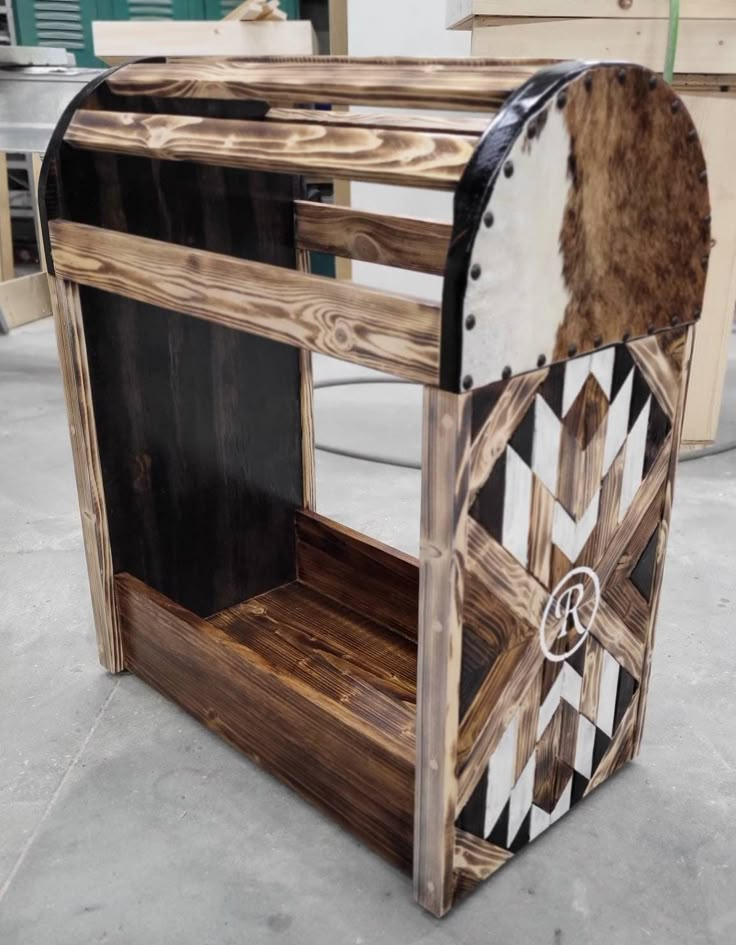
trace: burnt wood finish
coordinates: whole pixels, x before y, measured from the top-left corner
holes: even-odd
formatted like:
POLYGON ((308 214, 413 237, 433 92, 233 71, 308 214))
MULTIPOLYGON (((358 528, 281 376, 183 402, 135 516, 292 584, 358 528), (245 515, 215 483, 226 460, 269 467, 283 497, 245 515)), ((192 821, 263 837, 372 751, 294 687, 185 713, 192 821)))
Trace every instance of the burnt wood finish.
POLYGON ((88 110, 81 110, 76 113, 65 135, 65 142, 77 148, 175 161, 191 161, 219 166, 289 173, 318 175, 408 186, 453 189, 473 153, 477 139, 470 136, 377 128, 352 128, 330 125, 254 121, 88 110))
POLYGON ((393 216, 331 205, 296 201, 296 236, 299 247, 354 259, 439 275, 443 274, 450 235, 450 226, 433 221, 393 216))
POLYGON ((536 69, 523 64, 484 60, 444 60, 360 59, 345 57, 319 57, 314 59, 217 61, 205 59, 180 63, 149 63, 129 64, 109 77, 107 86, 118 95, 177 98, 264 100, 274 104, 301 102, 341 105, 373 105, 383 107, 483 111, 500 106, 536 69))
POLYGON ((424 383, 433 383, 437 378, 439 318, 437 306, 315 276, 190 248, 65 221, 54 221, 48 225, 57 274, 79 283, 212 322, 223 327, 241 329, 285 344, 296 345, 424 383))
POLYGON ((82 528, 100 663, 110 672, 117 673, 124 668, 113 576, 113 563, 97 435, 78 286, 58 278, 50 278, 49 283, 69 426, 82 528))
POLYGON ((298 512, 296 518, 297 554, 297 573, 299 580, 325 595, 401 634, 416 644, 417 632, 419 585, 419 561, 411 557, 315 513, 298 512))
MULTIPOLYGON (((289 636, 295 619, 301 627, 301 608, 287 607, 287 624, 281 625, 268 600, 243 612, 241 607, 207 622, 128 575, 119 575, 116 580, 126 667, 176 702, 210 728, 332 816, 391 861, 407 870, 411 865, 414 772, 413 713, 402 700, 390 697, 332 664, 302 640, 289 636)), ((330 606, 328 626, 341 615, 336 605, 330 606)), ((316 615, 320 627, 325 627, 325 613, 316 615)), ((359 662, 365 655, 354 653, 359 662)))
POLYGON ((566 63, 537 70, 538 63, 351 59, 134 62, 100 79, 72 103, 57 129, 44 166, 47 250, 101 661, 137 673, 412 875, 417 900, 437 916, 508 861, 635 755, 641 742, 694 323, 699 315, 710 236, 707 182, 700 144, 681 101, 654 74, 633 65, 566 63), (425 384, 420 559, 416 560, 316 514, 311 351, 331 355, 425 384), (306 202, 298 171, 455 190, 453 226, 306 202), (312 250, 445 276, 442 307, 310 275, 312 250), (323 111, 308 104, 500 111, 494 121, 323 111))

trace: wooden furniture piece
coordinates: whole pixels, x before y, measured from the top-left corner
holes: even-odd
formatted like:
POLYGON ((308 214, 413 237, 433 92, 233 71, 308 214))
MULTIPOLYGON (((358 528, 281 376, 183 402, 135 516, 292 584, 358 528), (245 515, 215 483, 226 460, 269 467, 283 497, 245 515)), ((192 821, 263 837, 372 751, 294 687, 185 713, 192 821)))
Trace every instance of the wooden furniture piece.
MULTIPOLYGON (((713 211, 713 244, 707 293, 693 355, 690 392, 683 428, 683 442, 692 446, 706 445, 716 439, 736 301, 736 194, 732 185, 732 157, 736 143, 736 7, 731 0, 681 0, 679 37, 675 65, 674 87, 680 92, 700 134, 709 169, 713 211)), ((472 30, 472 53, 478 56, 543 57, 551 61, 574 56, 591 59, 626 59, 661 72, 665 58, 670 0, 447 0, 447 26, 452 28, 472 30)))
POLYGON ((700 316, 710 238, 707 176, 697 133, 679 97, 646 68, 573 62, 544 69, 491 62, 333 59, 128 64, 91 85, 63 117, 44 165, 47 249, 101 662, 112 672, 130 669, 413 875, 417 900, 438 916, 635 755, 641 738, 693 327, 700 316), (321 517, 315 510, 310 351, 390 372, 425 385, 420 561, 321 517), (454 226, 303 202, 299 176, 316 170, 341 177, 454 191, 454 226), (304 268, 313 249, 446 275, 442 306, 312 276, 304 268), (294 108, 295 102, 374 105, 370 115, 294 108), (492 122, 433 116, 430 109, 496 112, 492 122))

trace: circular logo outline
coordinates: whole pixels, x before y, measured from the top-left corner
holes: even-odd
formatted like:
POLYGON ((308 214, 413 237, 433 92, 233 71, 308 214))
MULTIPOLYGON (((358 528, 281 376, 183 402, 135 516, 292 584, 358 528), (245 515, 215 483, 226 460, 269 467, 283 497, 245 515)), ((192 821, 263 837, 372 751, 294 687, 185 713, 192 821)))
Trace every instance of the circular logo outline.
POLYGON ((590 568, 586 566, 579 566, 574 568, 560 580, 552 591, 545 607, 539 629, 540 635, 540 645, 545 657, 552 662, 561 662, 569 658, 581 647, 590 631, 601 603, 601 592, 600 581, 596 573, 590 568), (545 633, 551 609, 554 605, 556 618, 566 624, 568 616, 572 616, 576 630, 580 637, 574 647, 563 654, 552 653, 547 645, 545 633), (578 614, 578 608, 583 596, 585 589, 582 582, 575 583, 568 587, 563 595, 558 599, 558 592, 568 584, 576 575, 586 576, 591 579, 595 592, 595 603, 587 626, 581 623, 578 614), (561 610, 562 600, 566 595, 568 599, 564 615, 561 610), (570 606, 569 596, 577 592, 577 600, 570 606))

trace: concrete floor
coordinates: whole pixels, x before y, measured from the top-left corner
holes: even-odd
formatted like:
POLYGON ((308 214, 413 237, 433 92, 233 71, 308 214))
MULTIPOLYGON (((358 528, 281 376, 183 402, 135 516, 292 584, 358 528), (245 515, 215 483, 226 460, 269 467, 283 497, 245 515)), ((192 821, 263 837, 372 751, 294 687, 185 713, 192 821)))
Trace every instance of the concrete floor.
MULTIPOLYGON (((69 445, 51 325, 47 320, 0 339, 0 941, 4 945, 138 945, 258 945, 275 942, 293 945, 425 945, 617 945, 645 943, 733 945, 736 938, 736 637, 733 633, 736 590, 736 452, 681 466, 643 755, 528 849, 444 921, 436 921, 412 904, 410 882, 283 787, 132 676, 108 677, 97 664, 69 445)), ((417 550, 419 473, 319 455, 320 510, 410 550, 417 550)), ((319 435, 334 441, 343 426, 348 396, 320 392, 319 435)), ((403 454, 417 448, 416 433, 400 429, 391 438, 374 423, 371 445, 403 454)), ((736 418, 736 352, 735 347, 724 422, 732 432, 736 418)), ((406 407, 402 424, 419 415, 412 392, 392 390, 406 407)))

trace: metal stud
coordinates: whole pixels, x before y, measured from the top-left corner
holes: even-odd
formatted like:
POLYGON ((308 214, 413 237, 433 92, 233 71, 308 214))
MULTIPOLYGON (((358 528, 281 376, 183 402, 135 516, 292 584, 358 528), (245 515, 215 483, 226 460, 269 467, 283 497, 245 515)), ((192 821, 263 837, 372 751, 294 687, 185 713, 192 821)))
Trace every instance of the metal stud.
POLYGON ((546 361, 546 357, 544 354, 540 354, 537 359, 537 366, 541 368, 545 365, 546 361))
POLYGON ((561 109, 565 107, 567 100, 567 93, 563 90, 558 94, 556 101, 557 107, 561 109))
POLYGON ((622 343, 626 343, 630 340, 631 336, 631 332, 627 330, 623 333, 622 338, 622 343))
POLYGON ((672 325, 675 326, 679 324, 680 323, 680 319, 678 315, 673 314, 670 319, 672 325))
POLYGON ((693 316, 696 320, 700 318, 702 313, 702 309, 700 307, 696 306, 693 311, 693 316))
POLYGON ((481 266, 477 263, 472 265, 470 272, 471 279, 476 280, 480 277, 481 273, 481 266))
POLYGON ((473 314, 469 314, 465 320, 465 327, 467 330, 471 330, 475 327, 476 323, 476 318, 473 314))
POLYGON ((503 368, 502 373, 502 379, 506 380, 511 377, 512 371, 511 367, 507 365, 503 368))
POLYGON ((471 375, 467 375, 463 378, 462 385, 464 390, 469 390, 473 385, 473 379, 471 375))
POLYGON ((591 73, 586 73, 584 80, 584 86, 587 92, 591 92, 593 85, 593 77, 591 73))
POLYGON ((707 170, 703 169, 700 173, 699 175, 699 179, 702 183, 703 182, 707 181, 707 170))
POLYGON ((617 75, 617 79, 619 83, 623 85, 625 83, 627 74, 625 69, 618 69, 617 75))
POLYGON ((704 269, 708 269, 707 268, 709 264, 709 256, 710 255, 706 254, 701 257, 701 263, 704 269))
POLYGON ((507 178, 509 178, 513 175, 514 171, 514 167, 513 162, 510 160, 505 163, 504 168, 504 173, 507 178))
POLYGON ((688 141, 691 142, 695 141, 697 138, 697 129, 693 127, 688 133, 687 138, 688 141))
POLYGON ((601 347, 602 343, 603 343, 603 339, 601 335, 598 335, 594 337, 593 342, 594 347, 598 348, 601 347))
POLYGON ((575 344, 571 344, 568 348, 568 356, 570 357, 574 357, 577 353, 577 347, 575 344))
POLYGON ((650 90, 654 90, 658 84, 658 80, 656 75, 651 75, 649 79, 649 86, 650 90))
POLYGON ((671 109, 673 113, 677 113, 680 109, 681 105, 680 101, 677 99, 673 99, 671 103, 671 109))
POLYGON ((712 223, 712 218, 710 214, 709 214, 702 218, 702 223, 707 226, 708 226, 712 223))
POLYGON ((489 211, 485 213, 483 220, 484 224, 487 228, 492 227, 494 222, 494 217, 493 212, 489 211))
POLYGON ((652 334, 656 331, 656 326, 652 323, 648 323, 647 328, 647 329, 648 334, 652 334))

